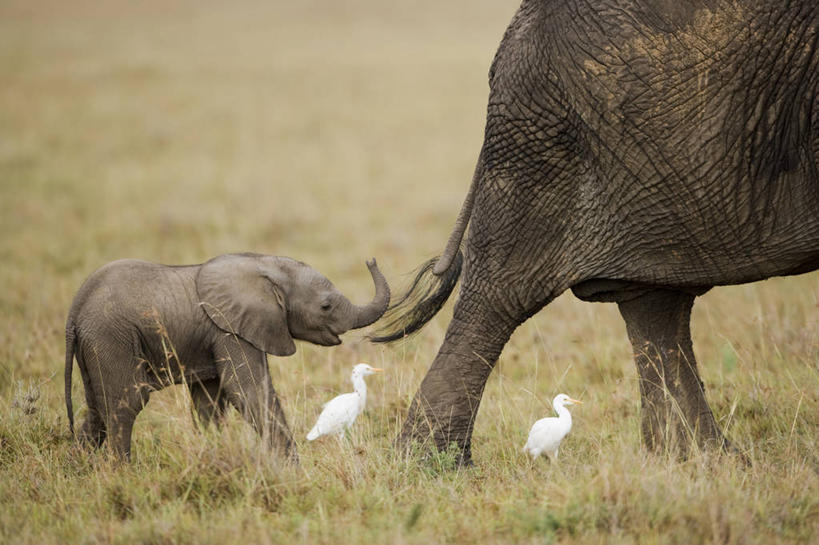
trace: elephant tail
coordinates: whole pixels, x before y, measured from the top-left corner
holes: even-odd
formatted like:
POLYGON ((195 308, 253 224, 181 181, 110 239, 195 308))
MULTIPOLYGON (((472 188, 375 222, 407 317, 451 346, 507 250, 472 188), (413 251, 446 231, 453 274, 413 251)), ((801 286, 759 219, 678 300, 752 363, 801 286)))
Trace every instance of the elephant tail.
POLYGON ((73 319, 69 318, 66 328, 66 350, 64 375, 65 381, 65 393, 67 414, 70 430, 73 437, 74 434, 74 425, 72 395, 72 378, 73 364, 76 342, 76 332, 73 319))
POLYGON ((433 267, 432 273, 437 276, 444 275, 449 270, 461 248, 462 241, 471 217, 477 185, 483 174, 484 166, 483 151, 480 152, 469 190, 455 223, 444 251, 433 267))
POLYGON ((463 264, 462 242, 471 217, 478 184, 484 172, 483 150, 479 156, 470 187, 444 251, 440 257, 431 259, 422 265, 405 294, 392 304, 385 315, 385 325, 376 332, 376 336, 370 338, 371 342, 386 343, 406 337, 420 330, 442 307, 448 299, 460 276, 463 264))

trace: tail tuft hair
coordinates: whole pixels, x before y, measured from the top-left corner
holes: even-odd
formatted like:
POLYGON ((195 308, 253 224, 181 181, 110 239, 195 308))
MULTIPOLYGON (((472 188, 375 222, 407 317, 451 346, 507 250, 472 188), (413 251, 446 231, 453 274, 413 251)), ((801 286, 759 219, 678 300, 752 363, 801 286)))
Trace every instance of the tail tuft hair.
POLYGON ((449 297, 459 279, 463 263, 462 251, 458 251, 453 261, 442 275, 434 275, 432 271, 438 259, 437 257, 425 262, 420 268, 410 286, 402 297, 390 305, 384 317, 385 323, 369 341, 379 343, 389 343, 409 336, 421 329, 442 307, 449 297))

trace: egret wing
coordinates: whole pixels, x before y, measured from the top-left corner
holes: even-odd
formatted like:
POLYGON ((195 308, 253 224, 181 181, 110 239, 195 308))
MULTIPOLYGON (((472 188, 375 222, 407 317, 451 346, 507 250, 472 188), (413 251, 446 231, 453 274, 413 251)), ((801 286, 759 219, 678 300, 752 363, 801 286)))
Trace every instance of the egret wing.
POLYGON ((533 425, 530 431, 527 446, 544 451, 551 451, 558 447, 564 434, 560 426, 557 418, 549 417, 536 421, 533 425))
POLYGON ((335 434, 342 432, 344 428, 350 425, 355 419, 357 415, 357 395, 353 393, 340 395, 326 403, 323 410, 319 416, 315 427, 318 431, 320 435, 335 434))

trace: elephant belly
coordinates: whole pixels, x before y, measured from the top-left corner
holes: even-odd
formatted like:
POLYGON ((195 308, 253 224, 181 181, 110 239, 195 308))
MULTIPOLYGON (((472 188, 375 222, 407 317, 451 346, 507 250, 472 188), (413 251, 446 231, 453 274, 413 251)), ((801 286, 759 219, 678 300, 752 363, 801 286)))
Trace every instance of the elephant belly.
POLYGON ((143 346, 140 364, 144 371, 147 382, 155 387, 209 380, 217 377, 218 373, 210 351, 191 346, 185 342, 173 343, 166 341, 155 340, 143 346))

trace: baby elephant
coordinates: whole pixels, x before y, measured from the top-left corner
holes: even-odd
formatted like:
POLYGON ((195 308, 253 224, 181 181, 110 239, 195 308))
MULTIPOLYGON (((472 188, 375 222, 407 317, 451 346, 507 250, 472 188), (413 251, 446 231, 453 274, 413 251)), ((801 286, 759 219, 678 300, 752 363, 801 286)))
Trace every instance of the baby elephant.
POLYGON ((82 376, 88 410, 79 437, 98 448, 106 438, 115 454, 129 460, 133 422, 153 391, 172 384, 187 383, 199 415, 206 423, 213 416, 220 416, 228 402, 237 408, 262 436, 267 444, 293 459, 297 459, 291 434, 270 378, 265 353, 281 356, 291 356, 296 350, 294 338, 326 346, 341 344, 338 336, 350 329, 365 327, 381 317, 389 304, 389 288, 374 259, 367 264, 375 284, 375 297, 366 306, 356 306, 340 293, 326 277, 305 264, 289 258, 247 253, 219 256, 201 265, 168 266, 130 259, 111 262, 93 273, 82 285, 71 306, 67 320, 65 372, 66 405, 70 427, 74 433, 71 382, 74 354, 82 376))

